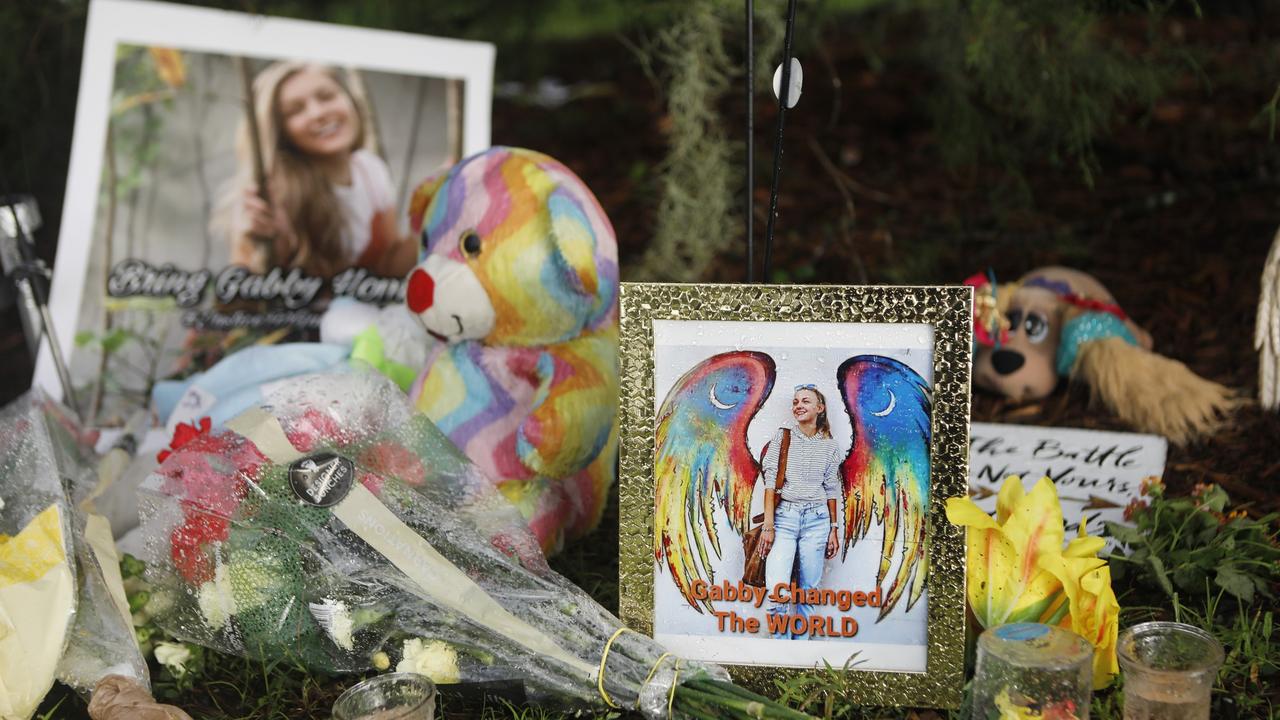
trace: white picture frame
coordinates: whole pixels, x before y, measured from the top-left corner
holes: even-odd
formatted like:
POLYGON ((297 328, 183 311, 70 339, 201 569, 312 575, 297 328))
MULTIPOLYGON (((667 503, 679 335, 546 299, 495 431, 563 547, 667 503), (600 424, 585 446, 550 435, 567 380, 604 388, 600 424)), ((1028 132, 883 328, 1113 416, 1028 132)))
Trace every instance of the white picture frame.
MULTIPOLYGON (((58 343, 68 357, 72 354, 89 280, 90 257, 104 172, 104 159, 113 99, 117 49, 123 45, 160 46, 187 52, 247 57, 257 60, 299 59, 375 72, 461 81, 461 156, 466 156, 489 147, 495 49, 492 44, 442 38, 139 0, 93 0, 89 9, 72 146, 49 305, 58 343)), ((38 354, 33 382, 55 398, 64 397, 46 336, 38 354)))

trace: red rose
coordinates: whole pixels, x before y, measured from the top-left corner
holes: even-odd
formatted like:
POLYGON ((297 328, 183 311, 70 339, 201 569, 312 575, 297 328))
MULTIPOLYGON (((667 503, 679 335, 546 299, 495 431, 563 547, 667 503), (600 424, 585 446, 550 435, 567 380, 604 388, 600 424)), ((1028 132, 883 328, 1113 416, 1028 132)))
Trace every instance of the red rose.
POLYGON ((314 450, 323 442, 332 445, 340 445, 349 443, 353 435, 344 430, 337 420, 323 412, 308 408, 303 414, 287 423, 286 435, 291 444, 299 451, 305 453, 314 450))
POLYGON ((393 477, 408 485, 415 486, 423 484, 426 480, 426 471, 419 457, 403 446, 392 442, 381 442, 365 450, 359 458, 359 463, 367 469, 385 476, 393 477))
MULTIPOLYGON (((225 518, 197 511, 188 515, 184 523, 173 530, 170 541, 171 558, 176 569, 191 584, 196 587, 213 578, 214 570, 212 559, 206 549, 206 545, 226 540, 229 532, 229 521, 225 518)), ((183 503, 186 510, 187 504, 183 503)))
POLYGON ((223 454, 230 446, 229 436, 222 434, 215 435, 211 433, 211 421, 209 417, 203 417, 192 423, 179 423, 176 427, 168 449, 160 451, 156 456, 158 462, 162 463, 177 451, 182 450, 190 452, 206 452, 216 454, 223 454))
POLYGON ((366 472, 360 474, 358 481, 367 489, 376 496, 380 495, 384 481, 383 477, 373 473, 366 472))

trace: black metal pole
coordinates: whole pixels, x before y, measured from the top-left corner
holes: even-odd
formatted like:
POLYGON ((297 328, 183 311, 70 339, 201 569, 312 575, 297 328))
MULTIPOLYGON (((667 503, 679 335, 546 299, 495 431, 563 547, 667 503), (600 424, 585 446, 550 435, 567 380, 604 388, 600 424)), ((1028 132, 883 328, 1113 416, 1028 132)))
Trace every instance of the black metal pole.
POLYGON ((39 211, 34 198, 27 196, 1 196, 0 201, 0 271, 0 281, 3 274, 10 274, 20 297, 20 312, 25 329, 35 338, 34 348, 37 352, 41 336, 47 341, 53 363, 63 390, 63 401, 70 407, 81 422, 85 421, 48 307, 48 289, 46 285, 50 278, 46 267, 36 253, 32 229, 40 225, 39 211))
POLYGON ((797 0, 789 0, 784 42, 784 50, 779 97, 779 109, 774 148, 770 201, 765 243, 765 255, 762 269, 764 283, 770 282, 772 250, 777 205, 785 114, 789 100, 790 91, 792 42, 797 0))
POLYGON ((746 154, 745 158, 746 174, 745 199, 745 230, 747 242, 747 282, 755 282, 753 222, 754 156, 754 40, 753 35, 754 5, 753 0, 746 0, 746 50, 745 54, 746 72, 746 154))

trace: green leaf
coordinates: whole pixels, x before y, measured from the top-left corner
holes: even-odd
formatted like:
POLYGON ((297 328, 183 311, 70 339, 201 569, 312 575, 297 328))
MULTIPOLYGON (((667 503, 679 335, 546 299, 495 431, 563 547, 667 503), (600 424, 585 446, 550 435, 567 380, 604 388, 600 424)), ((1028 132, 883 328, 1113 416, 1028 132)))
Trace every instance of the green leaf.
POLYGON ((102 343, 104 352, 110 353, 114 352, 122 346, 129 338, 129 333, 122 329, 115 329, 102 338, 102 343))
POLYGON ((74 343, 76 347, 84 347, 94 342, 96 338, 93 332, 89 331, 78 331, 74 338, 74 343))
POLYGON ((1255 575, 1251 575, 1249 576, 1253 583, 1257 592, 1268 599, 1274 599, 1273 595, 1270 591, 1269 582, 1265 578, 1255 575))
POLYGON ((1126 545, 1137 545, 1144 543, 1144 535, 1138 529, 1117 523, 1109 521, 1105 523, 1105 534, 1126 545))
POLYGON ((1189 592, 1195 592, 1203 590, 1205 580, 1208 574, 1206 569, 1194 564, 1184 564, 1176 568, 1173 574, 1173 582, 1180 588, 1189 592))
POLYGON ((1164 591, 1171 597, 1174 595, 1174 590, 1167 573, 1163 561, 1155 555, 1150 555, 1147 559, 1148 566, 1150 567, 1157 582, 1164 591))
POLYGON ((1202 506, 1222 514, 1227 504, 1229 498, 1225 491, 1216 485, 1206 493, 1203 499, 1202 506))
POLYGON ((1250 577, 1239 572, 1232 565, 1226 565, 1219 568, 1215 579, 1215 583, 1231 594, 1247 603, 1252 603, 1256 587, 1250 577))

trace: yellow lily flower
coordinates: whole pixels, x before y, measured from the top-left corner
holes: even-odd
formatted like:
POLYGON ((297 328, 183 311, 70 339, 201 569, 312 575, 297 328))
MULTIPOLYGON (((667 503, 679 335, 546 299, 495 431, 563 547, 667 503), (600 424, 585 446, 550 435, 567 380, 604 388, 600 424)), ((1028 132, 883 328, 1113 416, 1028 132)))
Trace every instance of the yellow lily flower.
POLYGON ((1078 560, 1066 559, 1064 563, 1067 573, 1064 577, 1063 587, 1069 599, 1070 614, 1059 624, 1084 637, 1094 646, 1093 669, 1094 686, 1098 689, 1106 687, 1119 670, 1116 652, 1120 606, 1112 588, 1109 567, 1100 560, 1078 560))
POLYGON ((1105 561, 1096 557, 1106 542, 1101 538, 1087 535, 1083 524, 1080 536, 1066 544, 1061 507, 1053 482, 1048 477, 1040 479, 1028 494, 1018 477, 1007 477, 997 497, 997 516, 993 519, 967 497, 947 499, 946 516, 953 523, 967 528, 968 601, 975 616, 984 628, 1015 622, 1037 622, 1060 625, 1081 635, 1094 644, 1094 687, 1105 687, 1117 669, 1115 646, 1119 607, 1110 585, 1110 573, 1105 561))

